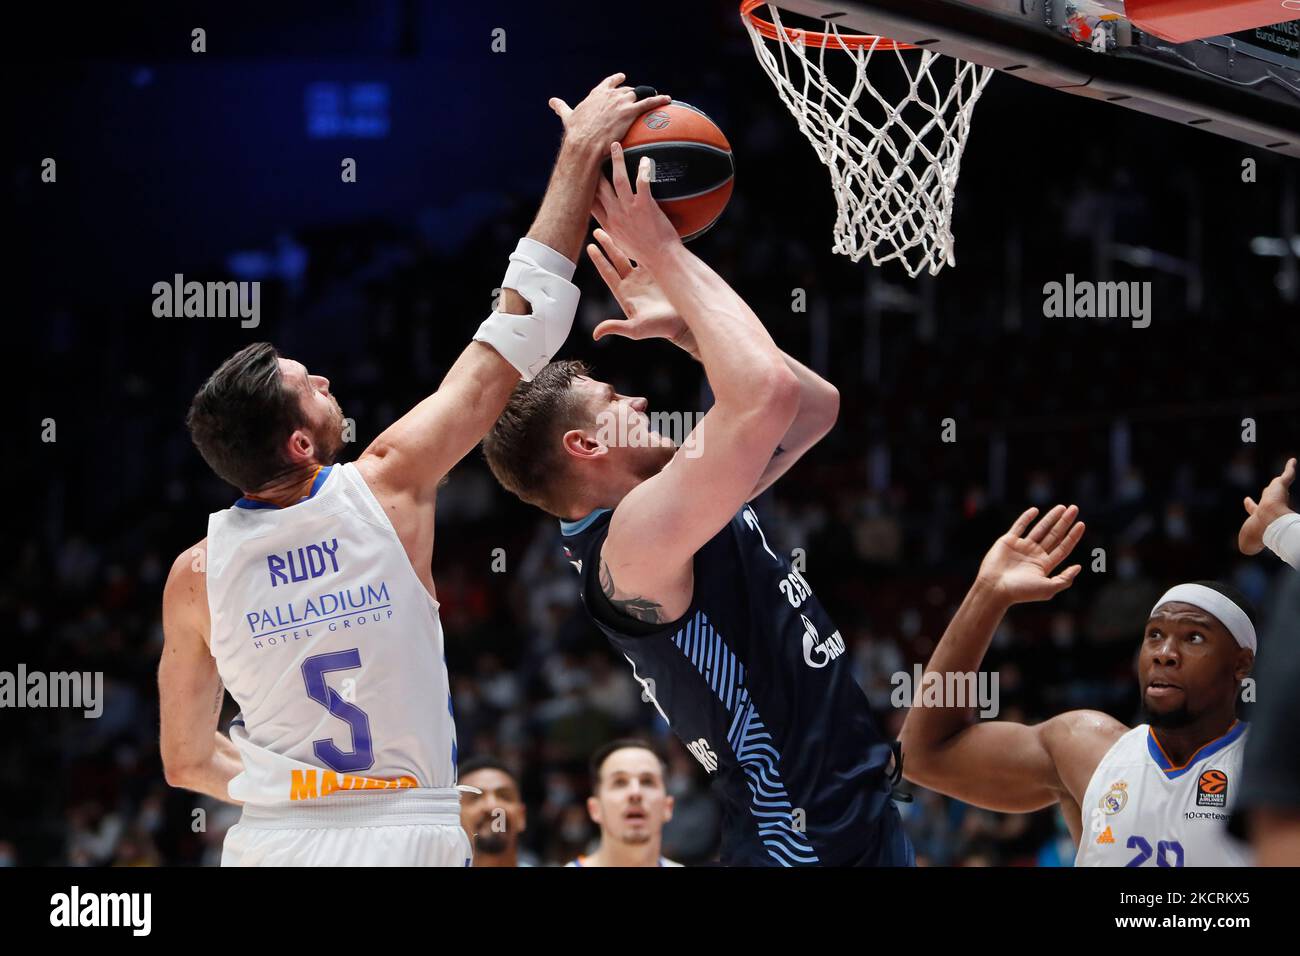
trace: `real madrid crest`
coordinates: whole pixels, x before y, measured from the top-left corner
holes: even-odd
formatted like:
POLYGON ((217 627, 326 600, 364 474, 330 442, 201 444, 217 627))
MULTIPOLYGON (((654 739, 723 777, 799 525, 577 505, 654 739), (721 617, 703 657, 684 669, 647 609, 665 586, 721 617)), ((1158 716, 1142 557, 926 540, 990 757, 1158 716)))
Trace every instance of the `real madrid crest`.
POLYGON ((1116 781, 1098 803, 1100 808, 1106 815, 1113 815, 1124 809, 1128 801, 1127 786, 1126 781, 1116 781))

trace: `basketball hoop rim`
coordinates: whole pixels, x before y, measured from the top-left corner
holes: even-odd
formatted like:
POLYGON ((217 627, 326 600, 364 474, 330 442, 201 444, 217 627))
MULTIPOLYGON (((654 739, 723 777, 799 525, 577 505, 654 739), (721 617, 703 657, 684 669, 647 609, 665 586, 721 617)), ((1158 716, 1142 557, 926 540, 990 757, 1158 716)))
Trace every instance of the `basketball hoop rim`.
POLYGON ((909 50, 919 48, 914 45, 871 34, 831 34, 795 28, 782 27, 779 31, 774 23, 764 19, 758 14, 757 9, 768 4, 771 0, 741 0, 740 13, 764 38, 781 42, 797 41, 801 38, 810 47, 845 49, 852 51, 869 49, 886 50, 909 50))

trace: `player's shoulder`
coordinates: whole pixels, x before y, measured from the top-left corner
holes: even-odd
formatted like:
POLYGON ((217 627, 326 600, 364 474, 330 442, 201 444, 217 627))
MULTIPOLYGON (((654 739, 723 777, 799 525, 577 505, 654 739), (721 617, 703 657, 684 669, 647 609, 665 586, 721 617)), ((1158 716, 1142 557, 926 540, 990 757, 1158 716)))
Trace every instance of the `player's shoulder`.
POLYGON ((206 574, 208 551, 208 539, 205 537, 192 546, 181 551, 172 562, 164 587, 165 600, 189 603, 201 597, 206 602, 206 574))
POLYGON ((173 561, 168 576, 167 582, 170 586, 173 582, 182 583, 199 578, 203 578, 206 574, 208 547, 208 540, 206 536, 195 544, 179 552, 173 561))
POLYGON ((660 857, 660 867, 675 867, 679 868, 684 867, 684 864, 670 859, 666 857, 660 857))
POLYGON ((1113 717, 1100 711, 1086 710, 1074 710, 1058 715, 1038 725, 1041 742, 1050 755, 1060 781, 1076 803, 1082 801, 1097 769, 1115 744, 1131 730, 1113 717))
POLYGON ((1040 733, 1044 743, 1054 756, 1068 760, 1086 760, 1094 767, 1113 745, 1132 730, 1109 714, 1094 710, 1072 710, 1051 718, 1040 725, 1040 733))

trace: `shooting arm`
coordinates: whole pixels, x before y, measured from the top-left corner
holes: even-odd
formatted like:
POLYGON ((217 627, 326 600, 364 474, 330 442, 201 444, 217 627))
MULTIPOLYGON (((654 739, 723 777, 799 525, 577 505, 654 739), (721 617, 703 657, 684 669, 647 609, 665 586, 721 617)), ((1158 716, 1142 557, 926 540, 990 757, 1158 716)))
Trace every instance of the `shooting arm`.
POLYGON ((799 381, 798 413, 786 433, 781 439, 772 457, 749 496, 750 500, 758 497, 783 475, 835 425, 839 410, 839 392, 833 385, 787 354, 782 353, 787 366, 799 381))
POLYGON ((772 458, 774 451, 795 420, 801 383, 752 311, 721 278, 674 239, 663 252, 646 263, 693 335, 715 395, 715 403, 665 469, 638 485, 617 508, 602 553, 602 580, 611 599, 659 604, 657 595, 670 595, 657 611, 668 620, 690 596, 689 579, 692 555, 727 523, 751 495, 772 458))

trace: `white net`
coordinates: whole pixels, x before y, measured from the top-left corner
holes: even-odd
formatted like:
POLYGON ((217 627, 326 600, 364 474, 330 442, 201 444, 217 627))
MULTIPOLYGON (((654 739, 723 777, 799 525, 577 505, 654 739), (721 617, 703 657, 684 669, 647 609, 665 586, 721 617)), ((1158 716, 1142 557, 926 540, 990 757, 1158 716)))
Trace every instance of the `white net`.
POLYGON ((924 49, 897 49, 886 40, 841 32, 833 22, 824 21, 825 45, 808 43, 802 30, 784 27, 776 6, 767 6, 778 39, 766 39, 748 16, 744 18, 762 66, 830 174, 838 206, 833 249, 857 262, 867 255, 876 266, 897 259, 913 278, 925 269, 934 276, 946 265, 955 265, 951 225, 954 194, 973 109, 993 70, 924 49), (828 69, 845 77, 838 87, 828 74, 828 69), (855 76, 842 61, 848 57, 855 76))

